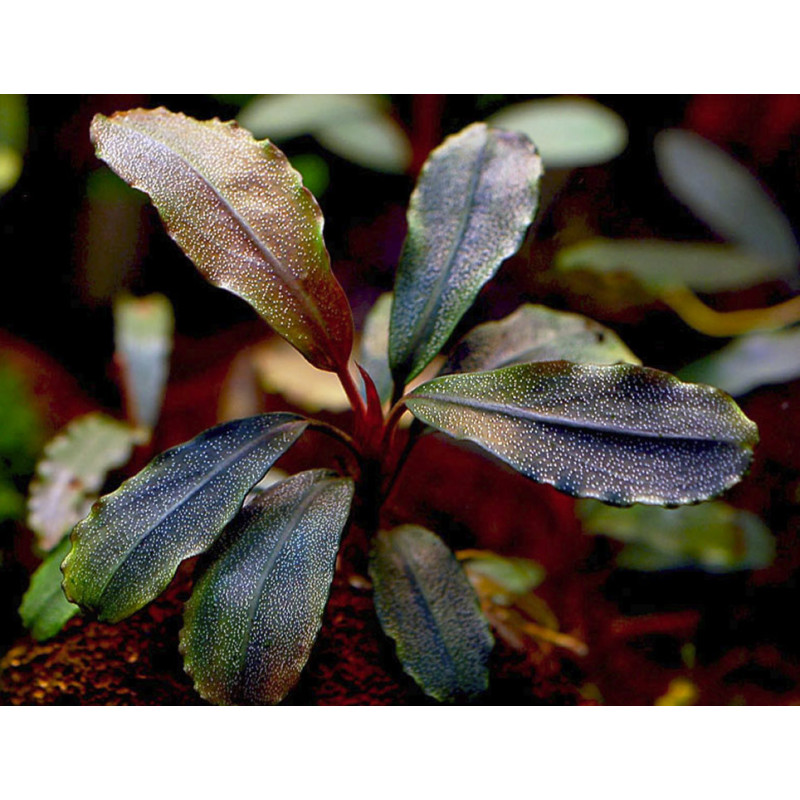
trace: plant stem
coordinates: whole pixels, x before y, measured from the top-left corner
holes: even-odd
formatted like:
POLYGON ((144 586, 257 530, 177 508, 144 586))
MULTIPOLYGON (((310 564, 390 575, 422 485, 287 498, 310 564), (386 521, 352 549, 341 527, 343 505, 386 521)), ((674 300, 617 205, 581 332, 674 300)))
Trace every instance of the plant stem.
POLYGON ((351 406, 355 413, 359 423, 365 419, 366 415, 366 406, 350 371, 348 365, 338 370, 337 375, 343 387, 351 406))
POLYGON ((344 445, 355 458, 357 463, 360 465, 362 459, 362 455, 360 449, 356 440, 337 427, 328 423, 314 419, 309 419, 308 429, 315 430, 332 438, 344 445))

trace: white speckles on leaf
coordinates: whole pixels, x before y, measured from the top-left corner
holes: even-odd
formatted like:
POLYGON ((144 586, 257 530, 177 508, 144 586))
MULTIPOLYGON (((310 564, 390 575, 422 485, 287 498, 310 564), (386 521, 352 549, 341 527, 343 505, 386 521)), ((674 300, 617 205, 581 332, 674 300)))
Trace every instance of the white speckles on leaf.
POLYGON ((675 505, 696 502, 715 496, 739 481, 749 465, 758 436, 756 428, 727 394, 707 386, 686 384, 665 373, 633 365, 593 366, 557 361, 507 367, 490 372, 446 376, 424 384, 408 396, 406 406, 420 420, 455 437, 474 441, 525 475, 572 495, 596 498, 619 506, 637 502, 656 505, 675 505))
POLYGON ((542 172, 541 161, 530 141, 522 135, 488 128, 483 124, 476 124, 447 139, 428 159, 412 196, 408 212, 408 232, 398 270, 392 311, 389 346, 390 363, 397 382, 410 380, 418 374, 440 350, 485 283, 494 275, 502 262, 519 248, 538 206, 538 187, 542 172))
POLYGON ((221 704, 279 702, 296 683, 309 655, 320 626, 330 590, 341 533, 347 521, 353 493, 353 482, 321 470, 310 470, 283 481, 257 497, 235 518, 208 556, 209 566, 197 583, 186 608, 180 646, 187 672, 194 678, 197 690, 208 700, 221 704))
POLYGON ((352 348, 353 326, 349 303, 332 273, 322 234, 323 221, 319 207, 281 151, 268 142, 257 142, 245 129, 215 119, 203 122, 162 109, 138 110, 93 119, 91 134, 99 156, 132 186, 148 193, 160 213, 168 231, 209 281, 244 298, 275 329, 317 367, 334 371, 347 363, 352 348))
POLYGON ((441 701, 470 698, 488 689, 488 658, 494 643, 489 626, 480 609, 478 599, 455 556, 437 536, 423 528, 406 525, 378 534, 370 560, 370 575, 374 584, 376 610, 384 631, 395 640, 398 656, 404 667, 426 693, 441 701))
POLYGON ((191 441, 160 454, 146 468, 96 503, 88 517, 75 526, 72 533, 73 546, 62 567, 66 597, 105 621, 115 622, 132 614, 159 595, 168 585, 181 561, 206 550, 241 507, 247 492, 260 480, 276 460, 296 441, 306 427, 306 420, 291 414, 275 413, 229 422, 208 430, 191 441))

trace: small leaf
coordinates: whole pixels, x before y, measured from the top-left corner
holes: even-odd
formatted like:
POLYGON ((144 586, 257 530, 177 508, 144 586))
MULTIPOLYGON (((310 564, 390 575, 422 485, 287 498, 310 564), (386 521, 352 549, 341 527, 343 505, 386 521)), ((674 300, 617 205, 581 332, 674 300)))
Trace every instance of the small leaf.
POLYGON ((529 559, 514 557, 504 557, 489 551, 479 551, 469 550, 456 554, 468 574, 474 573, 485 577, 505 591, 513 595, 525 595, 541 584, 545 577, 545 570, 539 563, 529 559))
POLYGON ((15 185, 21 174, 23 165, 23 156, 27 145, 28 131, 28 122, 25 96, 17 94, 0 94, 0 197, 15 185))
POLYGON ((610 364, 623 362, 637 364, 641 363, 613 331, 581 315, 557 311, 541 306, 526 304, 500 321, 485 323, 476 327, 458 343, 441 374, 487 371, 511 365, 541 361, 566 360, 579 363, 610 364))
POLYGON ((775 553, 774 539, 769 530, 756 515, 721 502, 716 502, 674 509, 639 507, 628 509, 615 509, 590 501, 583 501, 578 508, 586 532, 595 535, 602 534, 627 543, 617 558, 618 567, 643 571, 691 567, 716 572, 763 568, 772 563, 775 553))
POLYGON ((44 641, 57 634, 69 620, 79 612, 79 607, 67 600, 62 589, 62 577, 60 565, 70 548, 69 537, 65 537, 59 545, 50 553, 32 575, 29 587, 23 597, 19 612, 25 626, 37 641, 44 641))
POLYGON ((346 297, 330 269, 330 260, 322 236, 322 216, 317 204, 281 151, 268 142, 256 142, 247 131, 218 119, 202 122, 163 109, 122 112, 108 118, 97 114, 92 124, 92 138, 98 153, 126 182, 150 195, 171 235, 209 281, 244 298, 268 323, 319 368, 337 372, 346 366, 352 348, 353 332, 352 319, 346 297))
POLYGON ((393 383, 388 357, 389 328, 393 295, 390 291, 379 296, 365 319, 357 359, 358 363, 368 372, 374 383, 381 401, 386 402, 391 398, 393 383))
POLYGON ((556 257, 555 268, 564 271, 580 269, 603 273, 627 272, 656 293, 677 286, 687 286, 701 292, 713 292, 739 289, 772 280, 787 279, 793 272, 776 262, 733 246, 709 243, 674 242, 655 239, 634 240, 593 238, 560 250, 556 257))
POLYGON ((488 659, 493 643, 488 623, 481 612, 476 594, 452 553, 437 536, 420 527, 406 525, 378 534, 370 560, 369 572, 374 585, 376 610, 384 631, 395 640, 398 656, 404 667, 426 693, 442 702, 473 697, 488 688, 488 659))
POLYGON ((546 168, 573 168, 605 163, 618 155, 627 147, 628 133, 624 121, 613 111, 595 101, 583 98, 562 97, 534 100, 508 106, 490 117, 487 122, 493 126, 525 134, 534 142, 546 168))
POLYGON ((210 565, 198 581, 187 604, 180 644, 187 673, 194 678, 196 688, 204 698, 217 704, 278 703, 297 682, 321 626, 333 576, 340 537, 347 520, 354 488, 350 479, 336 478, 322 469, 300 473, 268 489, 245 507, 229 526, 209 555, 210 565))
POLYGON ((160 454, 142 471, 95 504, 89 515, 72 530, 73 547, 63 565, 64 588, 68 598, 104 621, 116 622, 130 615, 159 595, 171 581, 181 561, 205 551, 239 510, 247 493, 265 474, 275 461, 294 443, 306 427, 306 421, 294 415, 278 413, 238 420, 211 428, 190 441, 160 454))
POLYGON ((555 361, 508 367, 490 372, 440 377, 419 387, 406 397, 406 406, 418 419, 452 436, 476 442, 526 476, 575 496, 593 497, 615 505, 629 505, 635 502, 657 505, 677 505, 711 498, 738 482, 752 459, 752 450, 757 440, 757 428, 726 394, 710 387, 684 383, 665 373, 635 365, 597 366, 555 361))
POLYGON ((124 465, 129 461, 135 445, 141 442, 140 434, 130 426, 101 413, 93 413, 74 419, 46 445, 43 456, 36 469, 36 475, 30 486, 28 504, 28 525, 36 533, 39 546, 44 550, 51 550, 74 525, 88 513, 109 472, 124 465))
POLYGON ((662 178, 672 193, 712 230, 723 238, 741 246, 775 264, 785 274, 793 274, 800 256, 800 251, 788 220, 767 194, 753 175, 742 165, 718 147, 697 134, 686 130, 671 129, 660 132, 655 140, 656 161, 662 178))
POLYGON ((405 133, 389 114, 387 105, 374 95, 276 95, 257 98, 246 107, 239 116, 239 122, 257 135, 266 136, 274 140, 283 140, 310 133, 327 149, 352 162, 368 168, 390 173, 404 173, 411 160, 411 146, 405 133))
POLYGON ((709 384, 717 387, 736 397, 741 396, 761 386, 785 383, 800 378, 800 326, 771 333, 756 333, 738 338, 718 351, 685 367, 678 375, 682 380, 709 384))
POLYGON ((502 261, 517 251, 536 212, 542 165, 534 147, 524 136, 488 128, 477 123, 450 137, 431 154, 421 173, 408 210, 408 231, 398 269, 390 326, 389 357, 396 384, 403 385, 422 371, 440 350, 485 283, 496 273, 502 261))
POLYGON ((173 310, 169 301, 164 295, 154 294, 146 297, 135 298, 127 294, 117 298, 114 307, 116 357, 122 373, 127 403, 132 418, 136 425, 150 432, 155 426, 160 413, 168 374, 174 324, 173 310))

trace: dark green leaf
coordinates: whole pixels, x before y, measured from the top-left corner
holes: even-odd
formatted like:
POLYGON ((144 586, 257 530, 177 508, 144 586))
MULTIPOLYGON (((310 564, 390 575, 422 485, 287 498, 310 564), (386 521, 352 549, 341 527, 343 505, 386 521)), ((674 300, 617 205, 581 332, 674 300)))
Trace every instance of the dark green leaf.
POLYGON ((36 475, 30 486, 28 502, 28 525, 36 533, 39 546, 44 550, 51 550, 77 522, 87 515, 109 472, 126 464, 132 455, 134 446, 142 441, 140 433, 130 426, 101 413, 92 413, 73 420, 46 445, 43 456, 36 468, 36 475))
POLYGON ((154 428, 159 416, 168 374, 174 324, 173 310, 169 300, 161 294, 155 294, 137 299, 127 294, 116 299, 114 306, 116 356, 122 373, 130 416, 139 427, 149 431, 154 428))
POLYGON ((473 697, 488 688, 488 659, 493 643, 488 623, 481 612, 476 594, 452 553, 437 536, 420 527, 408 525, 378 533, 368 567, 375 591, 375 605, 383 630, 395 640, 398 656, 404 667, 426 693, 441 701, 473 697))
POLYGON ((23 622, 36 640, 43 641, 57 634, 69 620, 79 612, 79 607, 67 600, 62 589, 62 575, 60 566, 70 547, 69 537, 65 537, 61 543, 48 555, 32 576, 29 588, 23 597, 19 612, 23 622))
POLYGON ((656 293, 677 286, 687 286, 701 292, 713 292, 743 288, 767 281, 789 277, 793 272, 775 261, 770 261, 754 253, 728 245, 710 243, 676 242, 653 239, 634 240, 593 238, 560 250, 557 255, 555 265, 558 270, 589 270, 600 273, 627 272, 656 293))
POLYGON ((389 326, 393 296, 391 291, 383 294, 378 298, 366 317, 362 333, 357 361, 369 374, 374 383, 381 400, 385 402, 391 398, 393 383, 388 361, 389 326))
POLYGON ((800 378, 800 326, 772 333, 756 333, 738 338, 720 350, 687 366, 678 374, 682 380, 706 383, 720 388, 734 396, 741 396, 761 386, 784 383, 800 378))
POLYGON ((641 363, 613 331, 581 315, 556 311, 538 305, 524 305, 502 320, 479 325, 467 334, 455 348, 441 374, 487 371, 511 365, 541 361, 566 360, 580 363, 611 364, 623 362, 637 364, 641 363))
POLYGON ((477 123, 449 138, 431 154, 420 176, 408 209, 408 231, 398 270, 391 319, 389 346, 390 364, 398 386, 418 375, 440 350, 485 283, 494 275, 502 262, 519 248, 536 211, 542 166, 533 144, 522 135, 492 129, 477 123))
POLYGON ((750 172, 721 149, 697 134, 686 130, 671 129, 660 132, 655 141, 656 160, 662 177, 672 193, 712 230, 727 240, 740 245, 772 262, 787 275, 794 274, 800 254, 790 223, 750 172))
POLYGON ((625 123, 615 112, 596 102, 585 98, 560 97, 528 101, 506 107, 489 118, 487 122, 493 126, 523 133, 534 142, 546 168, 570 168, 594 165, 609 161, 621 153, 627 145, 628 135, 625 123))
POLYGON ((244 128, 217 120, 202 122, 163 109, 122 112, 108 118, 97 114, 92 124, 92 138, 98 153, 125 181, 149 194, 170 233, 208 280, 241 296, 255 308, 271 326, 319 368, 338 371, 346 366, 352 348, 353 328, 349 305, 330 269, 330 261, 322 235, 322 217, 319 207, 281 151, 268 142, 256 142, 244 128))
POLYGON ((206 699, 219 704, 279 702, 297 682, 319 631, 332 580, 340 538, 348 517, 354 487, 350 479, 336 478, 321 469, 300 473, 268 489, 253 500, 238 514, 209 555, 210 565, 197 583, 187 604, 180 646, 187 672, 194 678, 196 690, 206 699))
POLYGON ((593 497, 615 505, 628 505, 635 502, 658 505, 677 505, 711 498, 738 482, 750 463, 758 429, 726 394, 710 387, 684 383, 663 372, 632 365, 605 366, 581 365, 560 361, 514 366, 484 373, 444 376, 422 385, 407 396, 406 406, 418 419, 457 438, 467 439, 484 447, 523 474, 572 495, 593 497))
POLYGON ((616 560, 619 567, 645 571, 690 567, 716 572, 763 568, 771 564, 775 554, 775 544, 771 533, 761 520, 749 512, 740 510, 720 501, 675 509, 665 509, 641 506, 629 509, 610 508, 591 501, 583 501, 579 507, 586 533, 607 535, 626 544, 616 560))
POLYGON ((64 587, 68 598, 105 621, 115 622, 132 614, 160 594, 172 579, 181 561, 205 551, 241 507, 246 494, 301 434, 308 423, 293 414, 265 414, 224 424, 208 430, 192 440, 157 456, 146 468, 94 505, 89 516, 74 527, 72 534, 73 548, 64 563, 64 587))

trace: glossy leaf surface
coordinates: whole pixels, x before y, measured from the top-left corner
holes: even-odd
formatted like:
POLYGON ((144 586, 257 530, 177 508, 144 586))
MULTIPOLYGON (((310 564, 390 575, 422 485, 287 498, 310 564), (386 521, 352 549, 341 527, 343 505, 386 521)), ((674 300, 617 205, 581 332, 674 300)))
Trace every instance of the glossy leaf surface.
POLYGON ((583 98, 562 97, 534 100, 508 106, 490 117, 487 122, 493 126, 525 134, 534 142, 546 168, 572 168, 599 164, 613 159, 625 149, 629 137, 624 121, 612 110, 594 101, 583 98))
POLYGON ((79 607, 67 600, 62 589, 61 563, 70 549, 69 537, 65 537, 63 541, 50 553, 32 575, 29 587, 23 597, 19 612, 23 623, 37 641, 43 641, 57 634, 69 620, 79 612, 79 607))
POLYGON ((485 448, 523 474, 572 495, 597 498, 617 506, 637 502, 664 506, 690 503, 715 496, 739 481, 751 460, 758 433, 756 427, 726 394, 710 387, 684 383, 663 372, 632 365, 605 366, 581 365, 560 361, 514 366, 484 373, 444 376, 417 387, 406 399, 407 408, 421 421, 457 438, 470 440, 485 448))
POLYGON ((389 345, 390 364, 398 385, 418 375, 440 350, 485 283, 495 274, 502 261, 517 251, 536 212, 542 165, 534 147, 524 136, 475 124, 450 137, 431 154, 421 173, 408 210, 408 231, 398 269, 391 318, 389 345))
POLYGON ((186 668, 202 697, 219 704, 256 703, 278 703, 297 682, 319 631, 332 580, 340 538, 348 517, 353 493, 353 482, 318 469, 298 474, 272 487, 248 504, 227 528, 217 545, 209 554, 210 565, 198 581, 187 604, 180 646, 186 668))
POLYGON ((771 261, 751 252, 728 245, 705 243, 676 242, 653 239, 640 239, 634 240, 594 238, 560 250, 556 258, 556 268, 560 270, 584 269, 602 273, 627 272, 656 292, 676 286, 687 286, 701 292, 712 292, 739 289, 772 280, 789 278, 793 272, 777 262, 771 261))
POLYGON ((629 509, 617 509, 584 500, 578 507, 586 533, 606 535, 627 544, 616 558, 619 567, 643 571, 691 567, 713 572, 723 572, 767 567, 774 559, 775 545, 771 532, 756 515, 721 502, 716 502, 674 509, 665 509, 641 506, 629 509))
POLYGON ((152 430, 156 425, 160 412, 167 380, 174 327, 174 317, 171 304, 164 295, 154 294, 140 299, 129 295, 119 296, 114 305, 115 335, 115 357, 121 369, 130 415, 137 425, 146 430, 152 430))
POLYGON ((268 142, 258 142, 238 125, 213 120, 202 122, 163 109, 135 110, 106 117, 97 114, 92 124, 92 138, 99 156, 131 185, 149 194, 169 232, 207 279, 247 300, 265 320, 319 368, 335 371, 347 363, 352 346, 352 319, 345 295, 330 270, 330 260, 322 237, 322 216, 317 204, 281 151, 268 142))
POLYGON ((87 515, 109 472, 126 464, 132 455, 134 446, 141 441, 139 433, 130 426, 101 413, 93 413, 73 420, 46 445, 43 456, 36 469, 36 475, 30 486, 28 502, 28 525, 36 533, 39 546, 46 551, 52 549, 74 525, 87 515))
POLYGON ((391 398, 393 384, 391 372, 388 361, 388 353, 389 331, 393 294, 388 292, 379 296, 365 319, 358 354, 357 361, 369 374, 374 383, 380 398, 385 402, 391 398))
POLYGON ((426 693, 441 701, 473 697, 488 688, 488 659, 493 643, 488 623, 480 610, 477 596, 453 554, 439 538, 423 528, 407 525, 377 534, 369 569, 375 592, 375 606, 383 629, 395 642, 398 656, 404 668, 426 693))
POLYGON ((751 173, 741 164, 711 142, 691 131, 672 129, 660 132, 655 141, 656 160, 662 177, 672 193, 712 230, 728 241, 735 243, 773 262, 785 270, 794 271, 800 258, 800 252, 789 222, 751 173))
POLYGON ((172 579, 181 561, 206 550, 241 507, 246 494, 302 433, 307 422, 292 414, 267 414, 220 425, 181 445, 159 454, 146 468, 95 504, 89 515, 72 530, 73 547, 63 566, 66 597, 105 621, 115 622, 132 614, 160 594, 172 579))
POLYGON ((611 364, 623 362, 637 364, 641 363, 613 331, 581 315, 557 311, 541 306, 526 304, 502 320, 479 325, 467 334, 454 349, 441 374, 488 371, 511 365, 541 361, 566 360, 580 363, 611 364))
POLYGON ((741 396, 761 386, 779 384, 800 378, 800 326, 771 333, 756 333, 738 338, 718 351, 687 366, 679 374, 682 380, 706 383, 720 388, 734 396, 741 396))

